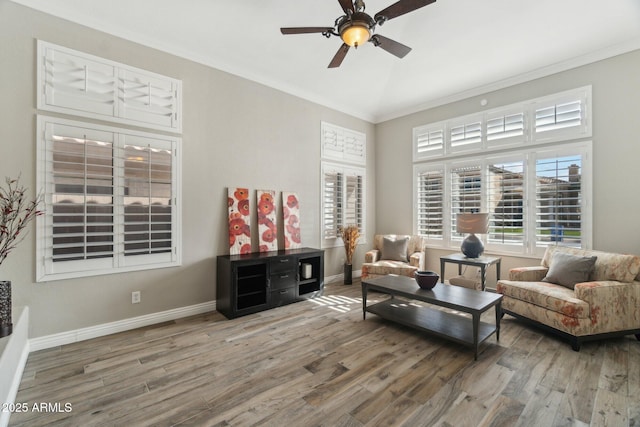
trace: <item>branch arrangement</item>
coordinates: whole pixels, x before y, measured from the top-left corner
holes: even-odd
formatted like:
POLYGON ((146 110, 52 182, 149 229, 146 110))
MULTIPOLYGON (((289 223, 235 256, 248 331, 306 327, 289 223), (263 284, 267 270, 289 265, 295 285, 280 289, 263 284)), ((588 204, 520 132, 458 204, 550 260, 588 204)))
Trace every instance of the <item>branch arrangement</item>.
POLYGON ((26 201, 25 196, 26 188, 20 185, 19 178, 15 179, 6 178, 6 187, 0 187, 0 265, 9 254, 24 238, 27 234, 22 232, 27 225, 37 216, 44 213, 37 209, 42 199, 42 194, 39 194, 34 200, 26 201))
POLYGON ((358 227, 355 225, 351 225, 339 228, 338 231, 343 241, 345 249, 346 255, 346 264, 352 264, 353 257, 357 244, 357 242, 360 236, 358 227))

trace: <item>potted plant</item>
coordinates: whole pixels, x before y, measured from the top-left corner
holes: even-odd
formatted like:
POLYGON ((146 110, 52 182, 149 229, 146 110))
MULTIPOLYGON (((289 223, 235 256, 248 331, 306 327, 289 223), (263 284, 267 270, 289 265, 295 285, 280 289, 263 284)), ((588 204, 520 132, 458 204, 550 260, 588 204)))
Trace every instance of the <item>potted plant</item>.
POLYGON ((344 267, 344 284, 352 284, 352 262, 358 240, 360 236, 358 226, 354 225, 347 225, 349 226, 339 228, 339 234, 343 241, 346 254, 346 259, 344 267))
MULTIPOLYGON (((19 178, 15 179, 6 178, 6 187, 0 187, 0 266, 14 248, 23 240, 26 234, 24 230, 35 217, 42 214, 37 208, 42 199, 41 193, 34 200, 26 200, 25 196, 26 188, 20 185, 19 178)), ((0 338, 12 334, 12 323, 11 281, 0 281, 0 338)))

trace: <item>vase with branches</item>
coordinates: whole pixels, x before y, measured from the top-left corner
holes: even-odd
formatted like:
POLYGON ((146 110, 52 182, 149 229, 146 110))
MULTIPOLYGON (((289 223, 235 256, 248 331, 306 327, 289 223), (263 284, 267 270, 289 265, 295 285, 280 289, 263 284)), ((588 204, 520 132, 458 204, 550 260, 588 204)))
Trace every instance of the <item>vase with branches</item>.
POLYGON ((354 225, 349 225, 344 227, 339 227, 339 234, 343 241, 346 255, 346 259, 344 269, 344 284, 352 284, 352 266, 353 258, 360 235, 358 226, 354 225))
MULTIPOLYGON (((25 194, 27 189, 19 183, 19 177, 16 179, 6 178, 6 186, 0 186, 0 266, 7 257, 26 236, 26 228, 33 219, 42 214, 38 207, 42 200, 42 193, 38 194, 35 199, 29 200, 25 194)), ((11 298, 11 281, 0 281, 0 338, 12 334, 11 298)))

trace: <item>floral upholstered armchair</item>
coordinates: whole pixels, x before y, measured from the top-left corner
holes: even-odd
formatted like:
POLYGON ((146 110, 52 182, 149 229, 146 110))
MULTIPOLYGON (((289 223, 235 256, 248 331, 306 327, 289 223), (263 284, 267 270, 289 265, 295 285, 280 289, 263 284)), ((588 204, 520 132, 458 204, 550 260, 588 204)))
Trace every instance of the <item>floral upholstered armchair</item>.
POLYGON ((365 253, 365 261, 362 265, 362 279, 379 277, 389 274, 395 274, 413 277, 416 270, 424 270, 424 248, 423 240, 420 236, 402 235, 375 235, 374 240, 374 248, 365 253))
POLYGON ((497 284, 497 292, 503 294, 502 311, 535 324, 569 339, 574 350, 578 351, 582 342, 602 338, 635 334, 640 341, 640 257, 636 256, 556 246, 547 248, 540 266, 517 268, 510 270, 510 280, 500 280, 497 284))

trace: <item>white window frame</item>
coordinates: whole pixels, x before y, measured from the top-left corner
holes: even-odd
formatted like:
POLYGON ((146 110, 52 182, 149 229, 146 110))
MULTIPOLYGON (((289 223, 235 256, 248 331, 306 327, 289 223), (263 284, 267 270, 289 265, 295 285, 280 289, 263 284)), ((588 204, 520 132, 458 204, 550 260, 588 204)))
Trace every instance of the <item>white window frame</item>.
POLYGON ((101 125, 47 116, 39 115, 37 119, 37 185, 44 190, 44 215, 37 218, 36 269, 36 278, 38 282, 160 268, 180 266, 182 261, 181 198, 181 138, 131 130, 112 126, 101 125), (113 161, 114 208, 113 239, 114 255, 107 258, 52 262, 52 245, 49 240, 53 238, 52 207, 51 169, 48 164, 52 161, 51 152, 47 147, 46 132, 55 125, 85 129, 89 132, 103 132, 113 135, 114 156, 113 161), (129 257, 124 256, 124 172, 123 148, 127 138, 132 139, 144 138, 150 141, 156 147, 172 151, 172 163, 171 186, 172 205, 171 224, 172 246, 171 253, 140 255, 129 257))
POLYGON ((366 225, 366 168, 325 161, 322 161, 321 170, 321 187, 320 191, 321 195, 321 248, 341 247, 343 243, 339 236, 331 237, 325 236, 325 224, 329 221, 326 202, 325 187, 325 176, 329 173, 341 174, 345 177, 342 181, 341 198, 338 202, 342 208, 341 217, 337 218, 331 217, 332 222, 336 223, 337 227, 351 225, 346 221, 350 214, 346 209, 347 185, 347 176, 361 177, 361 200, 357 201, 360 206, 360 214, 361 220, 359 226, 361 237, 357 244, 362 244, 366 243, 365 235, 366 225))

